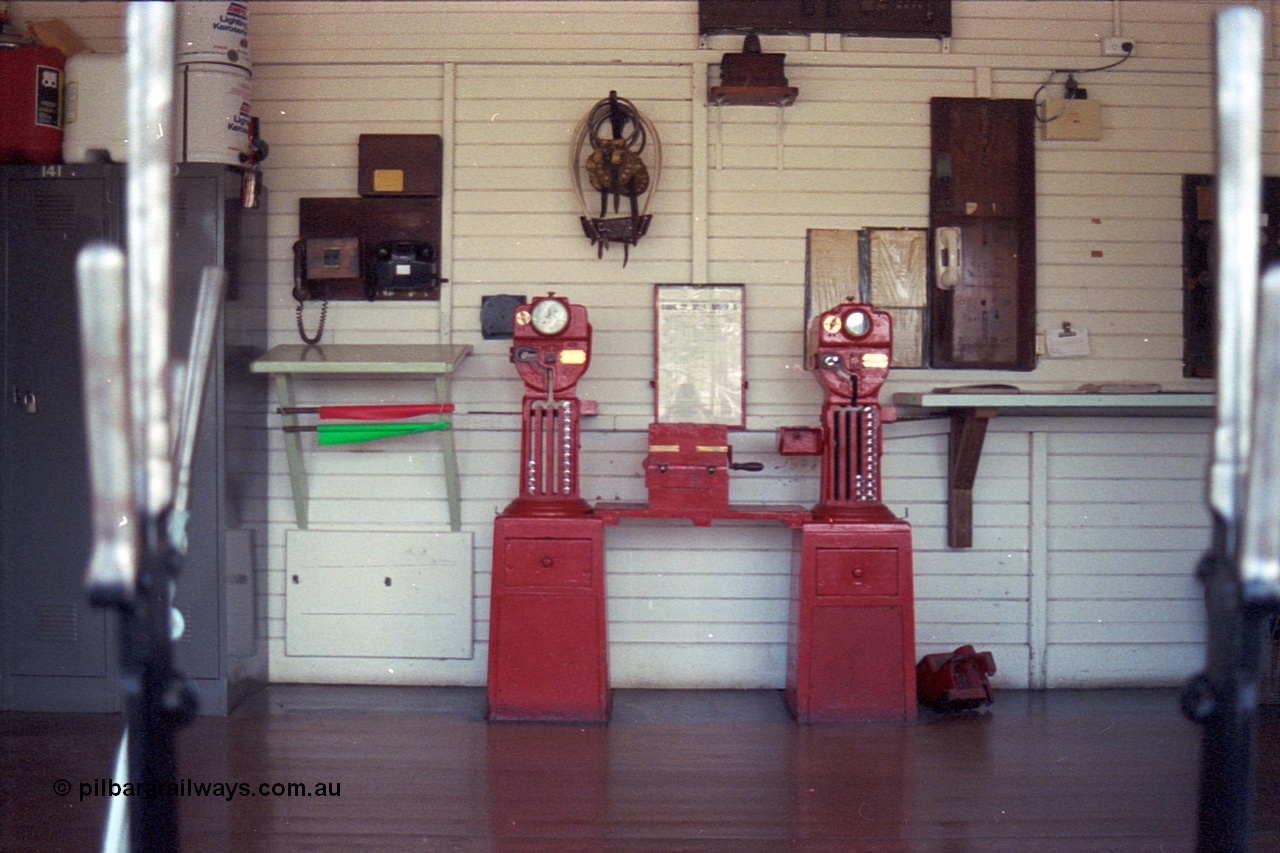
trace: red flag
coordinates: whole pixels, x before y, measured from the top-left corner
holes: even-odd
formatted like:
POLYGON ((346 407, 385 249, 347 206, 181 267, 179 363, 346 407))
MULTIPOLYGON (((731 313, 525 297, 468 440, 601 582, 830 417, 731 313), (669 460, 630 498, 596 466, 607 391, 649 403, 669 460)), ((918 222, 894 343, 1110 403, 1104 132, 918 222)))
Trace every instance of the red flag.
POLYGON ((319 406, 319 418, 324 419, 379 420, 407 418, 427 414, 451 413, 455 410, 452 403, 438 404, 400 405, 357 405, 319 406))

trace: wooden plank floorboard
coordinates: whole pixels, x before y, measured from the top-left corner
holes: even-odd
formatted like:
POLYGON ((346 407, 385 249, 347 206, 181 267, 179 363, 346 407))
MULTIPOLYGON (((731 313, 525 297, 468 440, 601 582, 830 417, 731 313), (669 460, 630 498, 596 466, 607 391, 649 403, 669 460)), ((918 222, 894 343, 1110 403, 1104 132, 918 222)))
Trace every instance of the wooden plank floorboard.
MULTIPOLYGON (((179 781, 228 784, 231 795, 184 796, 179 802, 183 850, 279 853, 470 851, 638 851, 974 853, 1191 851, 1194 845, 1200 731, 1178 714, 1176 690, 1003 692, 989 710, 951 717, 926 713, 913 725, 794 725, 775 691, 617 691, 611 725, 486 724, 483 690, 334 688, 275 686, 226 717, 201 717, 180 734, 179 781), (308 796, 271 796, 270 786, 300 782, 308 796)), ((0 713, 0 852, 52 853, 97 849, 107 799, 79 787, 109 777, 121 719, 113 715, 0 713), (60 778, 72 785, 65 797, 53 789, 60 778)), ((1280 715, 1265 712, 1259 721, 1255 850, 1280 850, 1280 715)))

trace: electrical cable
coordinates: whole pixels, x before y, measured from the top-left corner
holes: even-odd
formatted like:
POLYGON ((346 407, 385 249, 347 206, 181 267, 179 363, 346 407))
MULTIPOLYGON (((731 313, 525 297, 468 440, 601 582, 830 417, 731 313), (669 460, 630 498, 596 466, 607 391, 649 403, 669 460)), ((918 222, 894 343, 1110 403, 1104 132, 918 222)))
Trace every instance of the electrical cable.
MULTIPOLYGON (((1066 74, 1068 79, 1066 85, 1069 92, 1075 92, 1074 75, 1081 74, 1108 71, 1113 69, 1130 59, 1134 55, 1131 47, 1123 57, 1111 63, 1093 68, 1077 69, 1056 69, 1050 72, 1048 78, 1036 89, 1032 99, 1036 106, 1034 113, 1036 120, 1041 123, 1047 124, 1060 118, 1068 111, 1065 107, 1055 115, 1051 117, 1046 117, 1039 96, 1046 88, 1053 84, 1056 77, 1066 74)), ((1069 94, 1068 101, 1074 96, 1069 94)))

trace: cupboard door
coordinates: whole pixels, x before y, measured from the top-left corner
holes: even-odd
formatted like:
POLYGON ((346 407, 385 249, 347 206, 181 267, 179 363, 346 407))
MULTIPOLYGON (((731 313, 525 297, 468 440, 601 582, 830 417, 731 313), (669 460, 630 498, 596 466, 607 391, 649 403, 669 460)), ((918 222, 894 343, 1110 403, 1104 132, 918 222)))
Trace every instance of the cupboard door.
POLYGON ((1035 218, 1034 103, 1029 100, 934 98, 931 103, 932 145, 930 262, 930 364, 936 368, 972 368, 1030 370, 1035 367, 1035 218))
POLYGON ((812 609, 812 650, 809 690, 811 706, 820 710, 823 717, 841 719, 880 719, 901 714, 908 705, 903 675, 906 651, 899 640, 903 635, 903 610, 900 606, 816 605, 812 609))

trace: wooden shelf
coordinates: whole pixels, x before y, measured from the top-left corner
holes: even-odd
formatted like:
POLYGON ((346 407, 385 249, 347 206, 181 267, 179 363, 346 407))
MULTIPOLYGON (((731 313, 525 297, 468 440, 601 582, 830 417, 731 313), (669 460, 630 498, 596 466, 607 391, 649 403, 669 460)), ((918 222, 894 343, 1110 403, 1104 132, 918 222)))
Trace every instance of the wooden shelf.
MULTIPOLYGON (((433 376, 437 402, 450 403, 450 376, 473 349, 468 345, 277 345, 250 365, 251 372, 275 375, 279 405, 285 408, 296 407, 292 377, 299 375, 315 378, 361 375, 377 375, 405 378, 433 376)), ((300 529, 308 528, 309 494, 299 432, 285 432, 285 444, 297 521, 300 529)), ((455 445, 451 430, 439 432, 442 445, 451 530, 460 531, 461 518, 460 493, 455 445)), ((298 426, 298 415, 283 414, 284 426, 298 426)))
POLYGON ((1207 393, 1120 393, 1116 394, 1069 392, 1009 393, 936 393, 897 393, 892 396, 900 418, 947 416, 951 418, 948 466, 948 546, 955 548, 973 547, 972 493, 989 421, 999 414, 1025 416, 1206 417, 1214 414, 1214 395, 1207 393))
POLYGON ((798 94, 798 87, 754 87, 716 86, 709 89, 707 102, 718 105, 776 106, 783 107, 794 103, 798 94))

